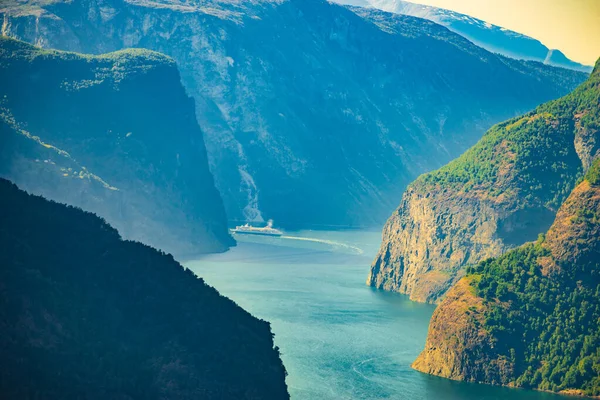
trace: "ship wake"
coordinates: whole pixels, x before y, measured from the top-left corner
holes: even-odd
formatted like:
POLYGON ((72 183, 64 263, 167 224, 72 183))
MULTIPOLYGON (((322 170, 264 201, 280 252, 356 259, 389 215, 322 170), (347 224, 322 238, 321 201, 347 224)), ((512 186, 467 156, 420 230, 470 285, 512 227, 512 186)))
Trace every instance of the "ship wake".
POLYGON ((364 253, 364 252, 361 248, 345 243, 335 241, 331 240, 314 238, 294 236, 289 236, 285 235, 280 237, 281 239, 294 240, 305 241, 319 243, 328 245, 334 247, 346 249, 351 251, 355 254, 360 255, 364 253))

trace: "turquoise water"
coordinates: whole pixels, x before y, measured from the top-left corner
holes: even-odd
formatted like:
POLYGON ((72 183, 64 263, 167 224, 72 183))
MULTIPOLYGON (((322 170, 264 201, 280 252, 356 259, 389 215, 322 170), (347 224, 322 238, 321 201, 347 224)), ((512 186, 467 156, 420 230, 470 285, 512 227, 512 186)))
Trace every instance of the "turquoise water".
POLYGON ((239 246, 224 254, 211 255, 185 264, 225 295, 256 316, 270 321, 288 373, 287 383, 293 400, 392 399, 420 400, 424 399, 457 400, 471 399, 484 400, 508 399, 523 400, 563 400, 567 397, 537 392, 455 382, 422 374, 411 369, 410 365, 424 346, 428 325, 434 306, 411 302, 405 296, 373 290, 364 284, 369 266, 378 248, 380 232, 338 231, 301 231, 282 238, 237 236, 239 246))

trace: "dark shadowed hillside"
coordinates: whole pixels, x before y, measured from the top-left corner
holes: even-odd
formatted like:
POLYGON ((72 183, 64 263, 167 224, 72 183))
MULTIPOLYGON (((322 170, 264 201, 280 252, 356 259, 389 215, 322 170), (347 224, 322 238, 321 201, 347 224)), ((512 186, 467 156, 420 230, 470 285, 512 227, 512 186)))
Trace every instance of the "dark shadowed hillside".
POLYGON ((195 98, 198 121, 205 133, 211 168, 231 219, 257 220, 273 218, 276 224, 291 227, 318 225, 380 225, 390 213, 406 185, 418 175, 441 166, 471 146, 491 124, 507 119, 569 92, 586 77, 581 73, 508 59, 486 51, 440 25, 422 19, 385 13, 353 10, 321 0, 214 0, 172 1, 94 0, 8 2, 0 10, 5 34, 47 47, 90 53, 100 53, 138 46, 168 54, 177 62, 186 91, 195 98))
POLYGON ((193 101, 185 93, 174 61, 166 56, 145 50, 130 50, 99 56, 91 56, 44 50, 2 36, 0 40, 0 175, 9 178, 29 191, 97 213, 105 218, 127 238, 141 241, 175 254, 185 254, 225 250, 233 241, 228 234, 223 204, 209 170, 202 133, 196 122, 193 101))
POLYGON ((268 323, 253 317, 179 264, 170 256, 139 243, 122 240, 116 230, 95 215, 25 193, 6 180, 0 179, 0 342, 0 398, 9 399, 288 399, 285 372, 268 323))

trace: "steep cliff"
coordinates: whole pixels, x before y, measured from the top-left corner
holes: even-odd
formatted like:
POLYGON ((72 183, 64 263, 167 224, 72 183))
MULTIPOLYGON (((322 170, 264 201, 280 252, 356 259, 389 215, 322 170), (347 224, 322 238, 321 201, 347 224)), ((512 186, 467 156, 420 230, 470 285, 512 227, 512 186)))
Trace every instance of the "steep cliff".
POLYGON ((209 170, 202 134, 195 118, 193 100, 185 95, 174 60, 160 54, 144 50, 129 50, 95 57, 40 49, 2 36, 0 43, 0 175, 8 178, 30 191, 55 200, 78 206, 103 216, 129 239, 138 240, 179 255, 224 250, 233 242, 228 233, 224 207, 209 170))
POLYGON ((600 150, 600 62, 589 79, 567 96, 540 106, 524 116, 506 121, 491 128, 477 144, 460 157, 439 170, 420 176, 404 193, 399 207, 389 219, 384 228, 382 246, 373 264, 367 282, 370 286, 409 294, 414 301, 438 302, 444 294, 464 273, 464 268, 490 257, 498 256, 509 249, 535 239, 538 234, 548 229, 559 207, 600 150))
POLYGON ((288 399, 285 372, 268 323, 255 318, 176 262, 172 257, 140 243, 123 240, 115 229, 93 214, 28 194, 4 179, 0 179, 0 332, 0 392, 3 399, 245 399, 288 399))
POLYGON ((453 379, 481 382, 597 396, 600 395, 600 260, 600 158, 588 172, 585 178, 573 191, 560 209, 553 224, 545 236, 541 235, 536 243, 530 243, 509 252, 497 259, 490 259, 469 270, 469 274, 453 287, 433 315, 425 349, 412 366, 420 371, 453 379))
POLYGON ((198 120, 205 133, 211 168, 231 219, 257 220, 273 218, 279 226, 298 227, 313 225, 380 225, 390 213, 407 184, 421 173, 441 166, 473 144, 489 126, 570 91, 585 78, 585 74, 512 60, 489 53, 441 26, 425 20, 375 11, 352 10, 320 0, 196 0, 192 1, 64 0, 15 2, 11 0, 2 3, 3 33, 46 47, 90 53, 100 53, 131 47, 143 47, 164 53, 176 59, 186 91, 195 98, 198 120))

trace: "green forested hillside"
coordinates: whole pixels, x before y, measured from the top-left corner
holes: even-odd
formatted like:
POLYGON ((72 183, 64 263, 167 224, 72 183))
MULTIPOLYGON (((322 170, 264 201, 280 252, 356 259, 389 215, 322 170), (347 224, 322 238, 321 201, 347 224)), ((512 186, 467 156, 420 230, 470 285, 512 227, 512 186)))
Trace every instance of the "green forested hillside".
POLYGON ((268 323, 255 318, 184 268, 170 256, 139 243, 122 240, 117 231, 93 214, 27 194, 6 180, 0 180, 0 343, 0 398, 9 399, 287 399, 285 372, 268 323))
POLYGON ((384 229, 384 240, 367 282, 373 286, 402 292, 419 301, 439 302, 450 287, 464 275, 465 268, 491 257, 496 257, 515 247, 536 239, 538 234, 546 231, 552 223, 558 209, 595 158, 600 155, 600 60, 588 79, 567 96, 541 105, 529 113, 496 125, 485 134, 478 143, 461 156, 440 169, 421 176, 408 187, 397 210, 390 218, 384 229))
POLYGON ((442 375, 457 379, 598 396, 600 392, 600 180, 600 159, 598 159, 561 207, 553 224, 546 235, 540 235, 538 240, 513 250, 498 258, 488 260, 467 269, 467 276, 452 289, 433 317, 426 348, 414 365, 419 369, 431 374, 440 370, 432 362, 441 358, 440 349, 452 346, 463 350, 445 369, 454 373, 442 375), (459 327, 444 323, 444 316, 457 309, 451 317, 462 322, 459 327), (470 285, 470 290, 463 290, 464 283, 470 285))
POLYGON ((589 167, 591 160, 600 148, 600 144, 594 135, 600 128, 600 67, 597 67, 589 79, 570 94, 560 99, 542 105, 524 116, 515 118, 494 126, 479 142, 459 158, 438 170, 422 176, 415 184, 439 185, 449 190, 485 192, 486 196, 494 197, 501 194, 505 197, 514 196, 516 191, 526 201, 538 201, 546 207, 557 209, 569 194, 578 175, 582 171, 581 164, 585 168, 589 167), (572 144, 578 133, 583 136, 578 143, 572 144))
POLYGON ((514 374, 511 378, 517 385, 555 391, 570 389, 582 389, 587 395, 600 395, 600 181, 600 158, 587 174, 585 179, 566 202, 549 232, 535 243, 526 245, 495 260, 489 260, 470 270, 477 295, 483 298, 489 306, 483 328, 496 338, 498 354, 505 355, 514 366, 514 374))

